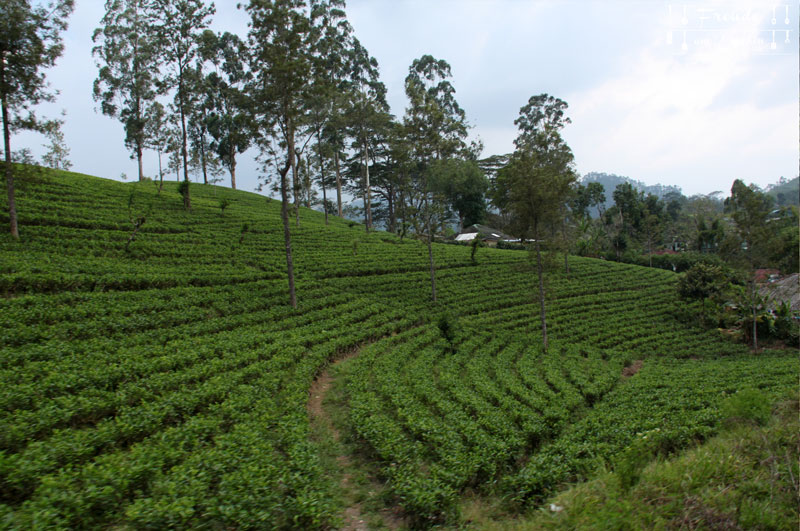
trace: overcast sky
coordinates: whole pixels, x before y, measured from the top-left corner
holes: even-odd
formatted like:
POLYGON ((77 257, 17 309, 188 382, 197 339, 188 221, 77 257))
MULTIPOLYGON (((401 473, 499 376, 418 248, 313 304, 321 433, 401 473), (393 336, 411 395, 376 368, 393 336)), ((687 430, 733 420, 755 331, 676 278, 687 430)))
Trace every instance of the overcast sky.
MULTIPOLYGON (((350 0, 346 10, 358 38, 378 61, 393 113, 402 118, 406 104, 402 84, 412 61, 425 53, 450 62, 457 98, 473 128, 471 133, 485 144, 483 156, 512 152, 516 131, 513 121, 530 96, 546 92, 567 101, 572 122, 563 132, 573 150, 578 171, 615 173, 653 184, 679 185, 687 195, 729 190, 735 178, 763 186, 798 174, 799 119, 798 98, 798 2, 706 1, 688 3, 655 1, 405 0, 350 0)), ((65 37, 65 53, 47 77, 60 94, 55 105, 41 109, 51 117, 66 109, 65 135, 75 171, 109 178, 136 177, 136 165, 124 148, 122 124, 97 112, 90 92, 97 70, 91 51, 91 35, 104 13, 102 0, 78 0, 65 37)), ((219 0, 212 29, 247 34, 247 15, 235 7, 238 0, 219 0)), ((259 173, 249 151, 241 158, 236 179, 241 189, 255 190, 259 173)), ((43 138, 23 133, 13 138, 12 150, 29 146, 38 158, 43 138)), ((145 173, 157 175, 156 154, 145 153, 145 173)))

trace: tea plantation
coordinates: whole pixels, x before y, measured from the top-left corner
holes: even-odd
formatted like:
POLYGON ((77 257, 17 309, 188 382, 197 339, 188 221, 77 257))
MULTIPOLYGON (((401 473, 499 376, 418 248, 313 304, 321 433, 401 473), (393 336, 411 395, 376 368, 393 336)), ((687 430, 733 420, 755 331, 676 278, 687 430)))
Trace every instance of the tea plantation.
POLYGON ((722 401, 742 388, 756 388, 775 401, 796 390, 798 365, 795 351, 767 351, 757 354, 687 321, 670 272, 571 256, 569 276, 558 266, 548 273, 548 325, 552 343, 546 354, 541 350, 535 273, 524 251, 480 249, 474 265, 468 247, 435 244, 438 303, 430 302, 427 246, 383 232, 366 233, 360 225, 301 208, 299 228, 292 224, 299 306, 289 307, 280 203, 258 195, 209 186, 192 185, 192 211, 184 211, 176 184, 127 184, 72 173, 38 170, 18 179, 19 241, 0 236, 0 527, 8 528, 325 528, 339 523, 338 483, 323 468, 306 409, 311 383, 327 365, 345 353, 357 351, 348 380, 349 422, 388 490, 387 504, 400 507, 415 525, 456 522, 459 497, 468 489, 502 497, 522 509, 535 506, 566 485, 593 477, 644 432, 656 432, 662 453, 675 453, 719 432, 722 401), (137 216, 146 220, 129 244, 137 216))

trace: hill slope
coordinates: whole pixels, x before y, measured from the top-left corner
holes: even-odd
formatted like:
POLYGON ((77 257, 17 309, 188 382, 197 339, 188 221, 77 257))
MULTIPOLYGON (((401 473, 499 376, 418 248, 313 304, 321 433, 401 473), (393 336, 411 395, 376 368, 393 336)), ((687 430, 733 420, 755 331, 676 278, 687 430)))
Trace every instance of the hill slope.
POLYGON ((69 173, 44 171, 21 178, 18 195, 22 242, 0 237, 2 386, 0 397, 0 519, 11 528, 44 525, 71 527, 323 527, 336 524, 341 509, 336 480, 326 472, 310 433, 306 404, 312 380, 332 359, 358 348, 347 384, 350 422, 365 452, 375 460, 391 499, 419 524, 457 521, 457 499, 467 487, 497 493, 524 505, 535 504, 566 483, 586 478, 629 444, 637 432, 660 428, 666 451, 678 450, 717 431, 720 401, 743 385, 757 385, 774 400, 796 384, 795 356, 775 351, 754 358, 743 348, 684 322, 669 272, 573 257, 569 276, 554 267, 548 275, 548 326, 555 343, 547 354, 539 349, 535 275, 525 253, 481 248, 474 266, 465 246, 435 245, 439 303, 430 304, 426 246, 336 219, 325 227, 320 213, 301 208, 299 227, 293 227, 299 308, 289 308, 278 203, 258 195, 193 184, 193 210, 185 213, 174 182, 159 193, 154 183, 126 184, 69 173), (147 219, 126 252, 134 215, 147 219))

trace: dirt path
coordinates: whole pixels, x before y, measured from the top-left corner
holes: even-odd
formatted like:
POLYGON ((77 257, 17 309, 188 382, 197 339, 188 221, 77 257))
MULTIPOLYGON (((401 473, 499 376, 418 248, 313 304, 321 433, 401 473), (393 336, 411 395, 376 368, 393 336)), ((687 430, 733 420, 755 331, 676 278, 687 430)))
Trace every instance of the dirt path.
MULTIPOLYGON (((343 524, 339 529, 346 531, 366 531, 370 529, 359 498, 364 496, 359 491, 359 487, 354 480, 354 474, 364 475, 359 459, 352 456, 346 451, 346 447, 341 440, 341 433, 333 421, 329 412, 326 408, 325 399, 334 384, 333 367, 358 355, 356 350, 347 354, 333 363, 332 366, 323 371, 311 385, 307 407, 311 423, 329 435, 337 449, 336 462, 341 473, 340 487, 344 498, 349 505, 342 514, 343 524)), ((380 510, 381 528, 386 529, 398 529, 402 527, 402 520, 393 514, 390 509, 380 510)), ((382 485, 374 477, 369 477, 370 482, 374 488, 370 489, 369 494, 373 495, 378 491, 382 489, 382 485)))
POLYGON ((629 366, 624 368, 622 372, 622 377, 625 379, 629 378, 633 376, 639 372, 643 366, 643 360, 636 360, 629 366))

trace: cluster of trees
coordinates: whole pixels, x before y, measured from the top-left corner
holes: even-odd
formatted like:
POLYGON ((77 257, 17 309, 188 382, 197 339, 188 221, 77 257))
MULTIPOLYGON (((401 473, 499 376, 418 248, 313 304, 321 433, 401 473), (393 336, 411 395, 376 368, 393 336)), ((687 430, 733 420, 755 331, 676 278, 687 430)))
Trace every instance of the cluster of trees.
MULTIPOLYGON (((325 214, 343 215, 343 193, 362 198, 364 223, 368 232, 378 223, 404 235, 408 230, 427 239, 429 246, 436 232, 456 218, 461 224, 480 222, 485 212, 484 194, 488 184, 476 163, 481 145, 467 142, 468 126, 464 112, 456 100, 449 63, 426 54, 412 63, 405 83, 409 104, 401 121, 391 115, 376 61, 354 35, 346 17, 344 0, 253 0, 243 6, 250 16, 248 37, 208 30, 215 7, 200 0, 107 0, 106 13, 94 35, 94 52, 99 69, 93 92, 104 114, 120 119, 126 131, 125 142, 139 166, 139 178, 143 180, 142 157, 147 148, 158 152, 160 173, 162 152, 171 156, 167 167, 183 177, 181 188, 186 209, 191 207, 189 180, 191 166, 202 172, 205 183, 220 168, 228 169, 235 189, 236 157, 252 146, 257 150, 265 181, 281 193, 291 303, 295 306, 290 223, 300 224, 298 205, 322 205, 325 214), (335 188, 335 203, 327 194, 335 188)), ((432 296, 435 300, 435 273, 431 251, 432 296)))
MULTIPOLYGON (((166 171, 175 171, 186 210, 191 208, 190 172, 201 173, 206 184, 226 169, 235 189, 237 157, 255 147, 265 183, 280 191, 291 305, 296 305, 291 242, 291 218, 300 226, 299 206, 321 205, 325 215, 344 215, 343 194, 362 198, 364 225, 368 231, 378 224, 403 236, 410 233, 428 242, 432 300, 436 300, 436 273, 431 244, 438 233, 489 219, 491 224, 532 244, 538 273, 543 339, 547 345, 542 250, 563 252, 567 272, 569 252, 620 259, 646 255, 651 266, 655 250, 666 246, 717 253, 732 261, 746 262, 750 269, 770 265, 797 269, 797 248, 797 210, 775 210, 768 196, 737 181, 725 203, 712 196, 686 198, 673 189, 661 197, 643 192, 626 181, 615 188, 611 206, 600 182, 578 183, 571 150, 560 133, 569 122, 566 102, 546 94, 531 97, 515 121, 519 130, 514 153, 479 160, 481 142, 469 142, 467 116, 456 100, 449 63, 426 54, 411 63, 405 82, 407 107, 401 119, 391 115, 377 63, 356 37, 345 13, 345 0, 251 0, 242 6, 251 17, 246 37, 208 29, 216 8, 202 0, 105 0, 105 14, 93 35, 98 72, 92 93, 102 112, 121 121, 125 131, 125 144, 138 164, 139 180, 144 179, 142 159, 147 149, 158 155, 159 177, 163 182, 162 154, 167 156, 166 171)), ((9 130, 18 127, 58 128, 24 114, 33 105, 50 98, 41 70, 52 65, 63 49, 60 38, 73 7, 73 0, 61 0, 48 7, 31 7, 29 0, 8 0, 0 6, 0 84, 12 234, 17 235, 9 130)))

